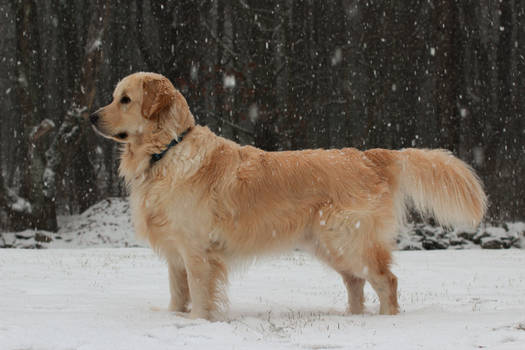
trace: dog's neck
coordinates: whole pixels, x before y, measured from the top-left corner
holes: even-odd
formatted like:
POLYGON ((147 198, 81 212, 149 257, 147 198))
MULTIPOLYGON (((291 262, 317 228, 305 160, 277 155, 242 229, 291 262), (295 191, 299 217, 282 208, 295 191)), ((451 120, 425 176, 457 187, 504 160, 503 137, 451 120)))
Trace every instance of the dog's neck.
POLYGON ((152 156, 156 154, 162 154, 161 159, 166 151, 166 147, 174 140, 178 140, 185 131, 190 130, 196 125, 193 117, 189 110, 183 109, 178 109, 177 104, 175 104, 163 113, 166 113, 158 117, 158 122, 155 129, 145 133, 146 136, 135 137, 130 143, 125 144, 122 151, 119 172, 128 186, 135 182, 145 178, 153 168, 158 167, 158 165, 152 166, 155 162, 152 163, 152 156))
POLYGON ((177 137, 176 133, 164 131, 161 131, 156 133, 146 140, 139 138, 134 142, 128 143, 123 146, 120 162, 119 172, 128 186, 137 181, 139 182, 147 176, 151 169, 151 159, 152 155, 161 153, 172 140, 177 137))
POLYGON ((184 138, 192 129, 192 127, 190 127, 187 129, 179 135, 171 140, 171 141, 161 152, 152 154, 150 160, 150 165, 153 166, 154 164, 162 159, 165 153, 169 151, 169 149, 177 145, 182 142, 184 138))
POLYGON ((124 179, 126 184, 130 190, 135 186, 152 176, 159 176, 165 173, 165 167, 173 166, 173 161, 182 162, 191 158, 193 160, 199 159, 202 150, 194 147, 191 147, 181 140, 181 136, 184 136, 184 140, 192 143, 189 138, 194 132, 188 133, 199 128, 198 134, 202 133, 203 128, 193 126, 185 133, 181 131, 180 135, 164 131, 157 133, 152 137, 147 140, 139 140, 139 142, 126 143, 123 147, 120 162, 119 173, 124 179), (166 157, 168 153, 168 149, 175 154, 169 156, 172 161, 162 160, 152 163, 152 155, 164 153, 161 158, 166 157), (178 140, 180 144, 167 148, 174 138, 178 140))

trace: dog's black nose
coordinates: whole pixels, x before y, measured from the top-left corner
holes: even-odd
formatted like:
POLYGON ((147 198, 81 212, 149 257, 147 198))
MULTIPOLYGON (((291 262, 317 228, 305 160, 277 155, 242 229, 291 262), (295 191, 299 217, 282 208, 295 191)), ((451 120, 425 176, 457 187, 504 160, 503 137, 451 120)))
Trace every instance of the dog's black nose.
POLYGON ((99 115, 95 112, 96 113, 91 114, 89 118, 92 124, 96 124, 97 123, 99 119, 99 115))

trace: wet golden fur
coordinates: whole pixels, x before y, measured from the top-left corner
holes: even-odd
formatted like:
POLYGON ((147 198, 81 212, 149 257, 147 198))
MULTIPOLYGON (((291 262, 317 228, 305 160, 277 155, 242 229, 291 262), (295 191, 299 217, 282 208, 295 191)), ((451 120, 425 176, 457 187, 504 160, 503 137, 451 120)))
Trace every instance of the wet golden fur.
POLYGON ((465 224, 475 226, 484 217, 486 198, 479 180, 470 167, 446 151, 409 149, 398 151, 375 149, 364 152, 354 149, 266 152, 250 146, 242 146, 218 136, 205 127, 196 126, 185 99, 165 77, 151 73, 136 73, 125 78, 116 86, 113 103, 95 112, 99 118, 95 126, 99 133, 123 143, 120 172, 129 187, 133 222, 138 235, 147 239, 153 248, 168 261, 171 297, 170 310, 186 312, 191 301, 191 317, 212 319, 225 299, 223 286, 227 281, 228 266, 235 260, 299 247, 309 251, 340 273, 348 291, 349 313, 363 313, 363 287, 366 279, 379 295, 381 314, 398 313, 397 280, 390 270, 392 244, 397 229, 404 219, 407 199, 422 213, 432 215, 443 225, 465 224), (158 162, 150 164, 151 154, 161 152, 170 141, 190 127, 190 132, 158 162), (123 103, 122 96, 128 96, 131 102, 123 103))

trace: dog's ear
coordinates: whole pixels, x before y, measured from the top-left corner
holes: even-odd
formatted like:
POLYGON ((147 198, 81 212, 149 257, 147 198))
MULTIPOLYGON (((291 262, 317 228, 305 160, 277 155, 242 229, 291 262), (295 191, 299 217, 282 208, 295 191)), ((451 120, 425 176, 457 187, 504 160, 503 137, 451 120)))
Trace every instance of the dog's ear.
POLYGON ((145 77, 143 81, 143 91, 142 114, 145 118, 150 119, 157 115, 158 113, 172 104, 176 97, 174 87, 167 78, 163 77, 158 78, 156 77, 145 77))

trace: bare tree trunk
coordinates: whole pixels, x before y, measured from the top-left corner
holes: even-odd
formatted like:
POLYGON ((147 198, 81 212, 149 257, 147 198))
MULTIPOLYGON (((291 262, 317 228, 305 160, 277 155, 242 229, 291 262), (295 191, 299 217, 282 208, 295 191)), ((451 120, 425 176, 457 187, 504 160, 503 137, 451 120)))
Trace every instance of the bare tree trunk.
POLYGON ((385 4, 381 2, 377 3, 363 4, 362 13, 363 30, 362 43, 364 59, 366 63, 367 73, 367 89, 364 97, 365 105, 366 128, 365 147, 378 147, 381 141, 379 133, 380 122, 383 117, 383 110, 385 103, 385 91, 384 87, 387 83, 388 75, 387 77, 388 70, 385 61, 389 59, 387 50, 383 41, 384 35, 383 31, 384 24, 380 17, 384 12, 385 4))
POLYGON ((16 24, 17 52, 18 61, 17 68, 17 82, 16 89, 20 107, 23 129, 23 161, 21 162, 23 171, 22 182, 20 190, 21 196, 26 198, 31 204, 31 212, 20 216, 17 223, 18 228, 27 227, 32 227, 49 230, 56 230, 57 226, 54 200, 46 196, 43 190, 45 185, 44 172, 45 166, 44 151, 47 141, 45 135, 55 126, 52 122, 45 119, 44 101, 42 97, 43 85, 39 26, 36 2, 29 0, 19 0, 12 3, 18 20, 16 24), (41 120, 46 125, 39 125, 41 120))
POLYGON ((97 0, 93 6, 84 53, 83 63, 80 68, 81 74, 78 87, 76 86, 72 104, 53 142, 46 153, 46 185, 45 190, 48 196, 56 198, 57 178, 62 178, 67 169, 73 169, 76 202, 80 205, 80 210, 84 210, 95 202, 98 197, 97 194, 96 177, 90 157, 94 151, 88 144, 88 135, 84 120, 92 109, 96 88, 96 81, 102 60, 102 42, 109 16, 109 0, 97 0))
MULTIPOLYGON (((307 134, 309 125, 311 106, 310 96, 311 90, 310 79, 312 78, 307 74, 311 66, 308 39, 306 36, 309 30, 308 21, 308 17, 311 10, 310 5, 305 2, 294 1, 290 6, 289 24, 286 33, 288 34, 287 38, 289 70, 290 80, 288 81, 289 97, 287 104, 288 108, 289 132, 287 136, 290 140, 291 148, 298 149, 308 147, 309 143, 307 134)), ((263 144, 266 140, 264 133, 257 139, 256 137, 256 144, 263 144)))
POLYGON ((435 55, 435 82, 434 93, 435 113, 436 117, 440 122, 440 146, 455 152, 459 150, 460 139, 459 134, 461 120, 459 114, 458 107, 458 100, 460 93, 460 87, 462 80, 461 67, 462 61, 460 55, 460 31, 458 27, 458 9, 455 0, 442 0, 435 6, 434 21, 434 38, 433 43, 435 46, 432 50, 432 54, 435 55))

